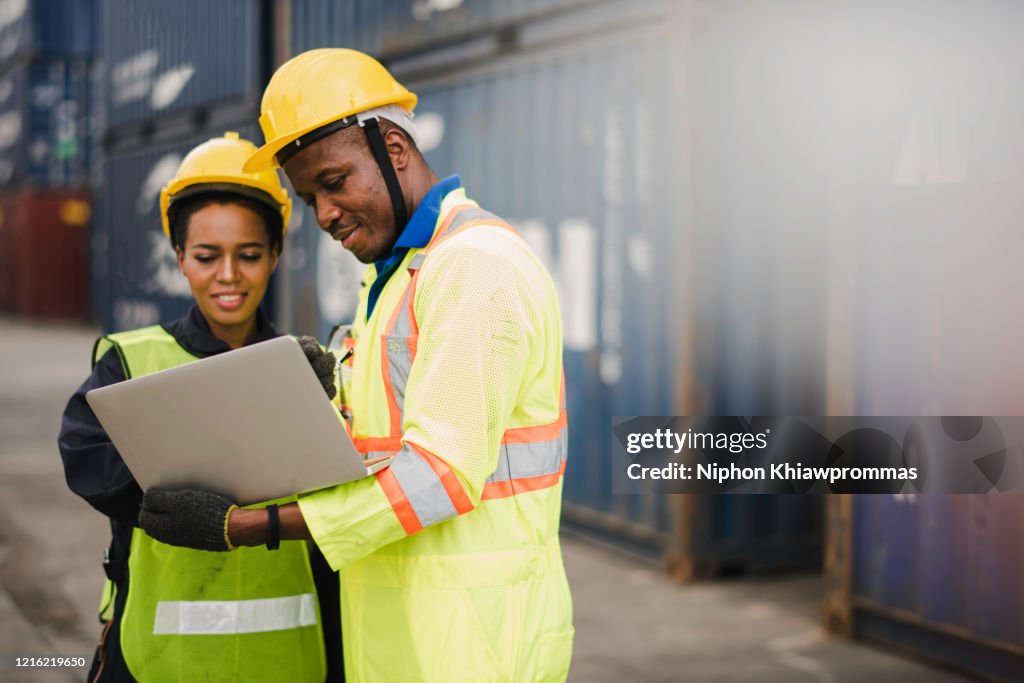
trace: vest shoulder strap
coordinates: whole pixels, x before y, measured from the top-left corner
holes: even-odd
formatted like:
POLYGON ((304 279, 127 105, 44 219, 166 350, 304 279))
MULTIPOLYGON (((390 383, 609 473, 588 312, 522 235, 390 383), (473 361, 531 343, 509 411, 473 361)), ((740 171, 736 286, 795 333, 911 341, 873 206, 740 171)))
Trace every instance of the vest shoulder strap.
POLYGON ((414 274, 421 269, 430 252, 440 244, 471 228, 478 226, 504 228, 518 237, 518 233, 511 224, 494 214, 480 207, 473 202, 455 206, 429 244, 411 259, 407 269, 414 274))
POLYGON ((177 340, 159 324, 147 327, 106 335, 97 339, 93 353, 93 368, 110 348, 115 348, 121 363, 126 378, 137 377, 157 370, 181 364, 195 358, 179 345, 177 340))

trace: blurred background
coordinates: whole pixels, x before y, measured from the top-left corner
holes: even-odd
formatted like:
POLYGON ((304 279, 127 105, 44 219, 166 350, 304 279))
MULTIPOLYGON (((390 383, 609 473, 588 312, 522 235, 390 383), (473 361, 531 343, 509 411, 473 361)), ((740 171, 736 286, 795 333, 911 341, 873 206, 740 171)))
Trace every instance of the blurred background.
MULTIPOLYGON (((802 606, 812 629, 896 646, 899 652, 992 680, 1024 680, 1024 496, 723 496, 611 495, 610 427, 614 415, 1020 415, 1024 401, 1024 323, 1016 299, 1024 284, 1024 40, 1024 3, 1011 0, 347 0, 0 0, 0 302, 5 356, 16 357, 40 335, 71 358, 39 433, 55 436, 61 402, 88 373, 89 337, 179 317, 192 301, 157 215, 159 191, 190 147, 230 129, 261 144, 257 121, 261 91, 277 65, 308 48, 342 45, 375 55, 420 98, 416 118, 422 151, 439 176, 459 172, 470 196, 513 223, 547 263, 557 283, 563 308, 572 460, 566 473, 564 517, 578 617, 577 662, 625 611, 654 609, 643 601, 615 606, 616 618, 587 622, 580 596, 616 590, 582 569, 587 547, 614 550, 592 567, 665 567, 652 575, 662 590, 735 601, 721 635, 764 617, 766 635, 781 618, 748 609, 763 589, 802 606), (700 593, 720 581, 734 593, 700 593)), ((318 228, 311 213, 298 202, 267 306, 281 330, 324 337, 334 323, 352 319, 362 267, 318 228)), ((842 680, 862 656, 831 660, 817 651, 789 662, 793 680, 842 680)), ((40 374, 25 371, 7 384, 4 407, 21 409, 40 374)), ((29 458, 24 421, 0 421, 9 454, 29 458)), ((681 680, 750 680, 724 664, 720 671, 678 669, 681 680)), ((617 669, 616 680, 675 680, 672 670, 617 669)), ((53 492, 61 487, 52 439, 45 452, 53 492)), ((643 627, 664 631, 685 617, 668 615, 643 627)), ((787 648, 818 648, 798 632, 787 648)))

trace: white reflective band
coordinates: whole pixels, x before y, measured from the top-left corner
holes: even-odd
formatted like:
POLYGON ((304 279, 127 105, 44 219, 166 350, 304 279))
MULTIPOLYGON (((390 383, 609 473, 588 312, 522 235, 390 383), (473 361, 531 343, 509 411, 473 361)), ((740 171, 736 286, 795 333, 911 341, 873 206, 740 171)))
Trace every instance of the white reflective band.
POLYGON ((421 252, 415 256, 411 259, 407 269, 410 270, 420 270, 425 260, 425 254, 421 252))
POLYGON ((390 468, 423 527, 431 525, 457 516, 458 514, 452 501, 438 476, 430 465, 406 444, 396 456, 390 468))
POLYGON ((496 225, 504 225, 506 222, 494 214, 483 209, 477 206, 468 206, 459 210, 447 228, 444 234, 446 235, 454 232, 467 223, 473 221, 491 221, 496 225))
POLYGON ((498 466, 495 471, 486 481, 490 482, 499 482, 554 474, 560 471, 562 463, 566 458, 568 442, 568 431, 563 427, 558 438, 552 441, 503 444, 499 452, 498 466))
MULTIPOLYGON (((404 414, 404 394, 411 368, 412 360, 407 337, 408 331, 406 335, 392 336, 386 337, 388 371, 391 381, 393 393, 400 414, 404 414)), ((402 314, 399 322, 395 324, 396 329, 403 326, 400 321, 408 317, 402 314)))
POLYGON ((288 597, 234 601, 162 601, 157 604, 153 635, 205 635, 254 633, 290 629, 315 625, 317 621, 316 597, 308 593, 288 597))

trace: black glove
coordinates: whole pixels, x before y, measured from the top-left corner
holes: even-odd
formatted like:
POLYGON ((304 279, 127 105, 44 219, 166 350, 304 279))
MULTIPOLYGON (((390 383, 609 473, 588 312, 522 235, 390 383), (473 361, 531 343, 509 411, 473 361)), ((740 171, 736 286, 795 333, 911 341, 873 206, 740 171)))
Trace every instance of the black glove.
POLYGON ((195 490, 171 491, 151 488, 144 494, 138 524, 147 534, 156 540, 171 545, 209 551, 227 551, 231 549, 228 544, 226 526, 228 513, 235 504, 231 501, 217 494, 195 490))
POLYGON ((310 364, 317 376, 329 399, 333 399, 336 395, 335 376, 335 369, 337 362, 336 356, 331 352, 323 349, 315 338, 310 336, 301 336, 297 339, 310 364))

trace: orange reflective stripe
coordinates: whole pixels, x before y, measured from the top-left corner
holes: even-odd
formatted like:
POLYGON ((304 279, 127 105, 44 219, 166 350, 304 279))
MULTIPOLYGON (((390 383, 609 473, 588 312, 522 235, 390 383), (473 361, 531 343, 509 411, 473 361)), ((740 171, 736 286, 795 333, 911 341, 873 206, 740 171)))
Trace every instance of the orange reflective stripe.
MULTIPOLYGON (((385 328, 385 334, 388 335, 392 334, 397 324, 399 317, 402 313, 403 307, 400 305, 395 307, 395 309, 392 313, 385 328)), ((408 295, 410 285, 407 285, 406 290, 403 294, 403 298, 408 295)))
POLYGON ((535 477, 515 479, 496 482, 486 482, 480 500, 486 500, 510 497, 519 494, 551 487, 558 484, 565 471, 565 461, 563 461, 559 472, 535 477))
POLYGON ((502 443, 528 443, 554 440, 558 438, 562 429, 567 426, 567 411, 561 410, 557 421, 548 424, 525 427, 513 428, 506 430, 503 436, 502 443))
POLYGON ((432 245, 445 235, 450 225, 463 209, 478 208, 468 204, 455 207, 436 231, 428 244, 427 243, 426 249, 430 249, 432 245))
POLYGON ((470 228, 478 226, 497 227, 505 229, 517 235, 515 228, 506 222, 494 217, 472 220, 468 221, 446 234, 441 234, 440 237, 427 246, 428 251, 452 237, 461 233, 470 228))
POLYGON ((421 530, 422 526, 412 506, 394 475, 389 468, 385 468, 375 475, 392 508, 407 535, 411 535, 421 530))
POLYGON ((440 481, 458 514, 463 514, 472 510, 474 505, 456 476, 447 463, 439 457, 414 443, 408 442, 406 443, 430 466, 440 481))
POLYGON ((354 438, 353 441, 356 448, 360 453, 379 452, 390 452, 395 453, 402 449, 402 445, 400 437, 366 437, 364 438, 354 438))

